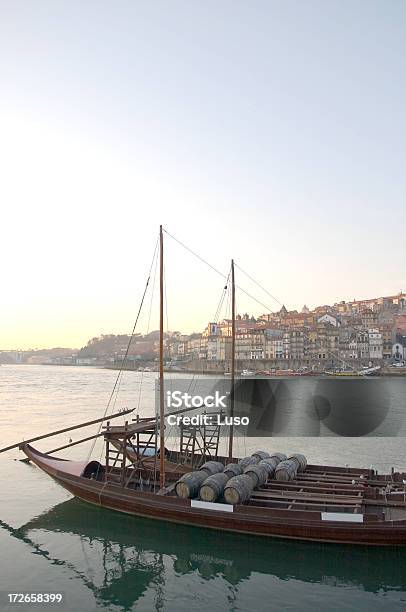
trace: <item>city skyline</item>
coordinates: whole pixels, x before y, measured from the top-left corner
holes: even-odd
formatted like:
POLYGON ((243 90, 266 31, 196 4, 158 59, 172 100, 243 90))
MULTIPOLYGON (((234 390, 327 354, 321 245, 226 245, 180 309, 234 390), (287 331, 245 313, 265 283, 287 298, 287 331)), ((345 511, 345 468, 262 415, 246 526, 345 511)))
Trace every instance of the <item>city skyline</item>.
MULTIPOLYGON (((316 312, 324 312, 339 313, 340 306, 344 304, 349 305, 359 303, 375 302, 381 299, 387 299, 396 298, 400 296, 406 299, 406 293, 402 291, 390 295, 382 296, 366 297, 356 300, 340 300, 332 304, 323 303, 310 307, 306 304, 296 308, 286 308, 286 304, 281 304, 281 309, 270 312, 260 312, 262 313, 237 311, 236 318, 252 317, 258 321, 270 315, 277 315, 279 311, 286 309, 287 314, 291 313, 316 312)), ((54 344, 47 346, 0 346, 0 351, 31 351, 64 348, 72 350, 79 350, 84 347, 93 339, 102 337, 104 335, 108 336, 121 335, 130 337, 132 332, 126 331, 118 331, 113 329, 106 332, 102 332, 93 336, 87 335, 85 339, 79 345, 68 345, 54 344)), ((183 328, 175 329, 166 328, 164 334, 180 334, 185 336, 200 335, 204 332, 208 323, 215 322, 230 321, 230 312, 220 311, 219 316, 215 319, 206 320, 199 328, 187 329, 183 328)), ((157 323, 156 328, 150 326, 148 330, 135 329, 135 335, 145 336, 152 332, 156 334, 159 327, 157 323)), ((366 310, 374 307, 365 305, 366 310)))
MULTIPOLYGON (((160 223, 226 275, 231 257, 289 308, 396 293, 406 288, 404 229, 406 225, 404 162, 406 152, 405 91, 406 43, 403 33, 406 9, 402 3, 317 1, 193 3, 134 3, 120 0, 121 11, 107 2, 55 3, 45 0, 31 4, 17 0, 12 3, 0 2, 0 168, 2 292, 0 347, 76 346, 101 333, 129 333, 144 289, 160 223)), ((165 242, 169 328, 196 331, 213 316, 224 282, 168 238, 165 242)), ((274 311, 280 306, 240 277, 238 281, 274 311)), ((245 296, 239 296, 239 311, 261 311, 245 296)), ((157 328, 154 302, 150 327, 157 328)), ((148 310, 139 330, 148 328, 148 310)))
MULTIPOLYGON (((235 329, 235 359, 242 369, 245 362, 255 362, 255 370, 264 373, 269 372, 268 367, 282 371, 294 371, 301 376, 306 371, 324 373, 326 367, 344 367, 351 372, 356 368, 372 368, 367 375, 393 375, 394 369, 401 374, 406 358, 406 292, 395 295, 347 302, 341 301, 331 306, 321 305, 311 311, 305 304, 300 311, 288 311, 284 304, 277 313, 266 313, 257 318, 248 313, 236 314, 235 329)), ((0 363, 38 365, 89 366, 152 371, 156 370, 160 344, 160 330, 153 330, 148 335, 107 334, 92 338, 80 349, 59 348, 29 351, 0 351, 0 363)), ((232 328, 230 318, 218 308, 216 318, 209 321, 201 332, 189 334, 179 330, 169 330, 164 335, 164 357, 169 368, 193 371, 217 372, 227 368, 232 352, 232 328)))

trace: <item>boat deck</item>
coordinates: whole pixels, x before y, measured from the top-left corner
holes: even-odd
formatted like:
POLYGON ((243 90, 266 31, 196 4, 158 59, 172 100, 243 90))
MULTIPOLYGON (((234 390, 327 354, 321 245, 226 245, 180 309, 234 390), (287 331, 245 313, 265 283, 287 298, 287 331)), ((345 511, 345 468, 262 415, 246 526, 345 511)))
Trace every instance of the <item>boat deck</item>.
MULTIPOLYGON (((270 479, 262 486, 254 490, 249 499, 241 505, 254 508, 295 511, 308 513, 321 512, 365 515, 365 521, 393 521, 406 520, 406 489, 402 482, 394 481, 391 475, 378 477, 373 470, 309 465, 304 471, 298 474, 295 480, 284 482, 270 479)), ((173 488, 169 486, 166 495, 175 495, 173 488)))
MULTIPOLYGON (((365 515, 367 521, 397 521, 406 519, 406 491, 399 474, 396 480, 393 475, 378 476, 372 469, 361 469, 346 467, 309 465, 303 471, 298 473, 295 480, 281 481, 270 479, 262 486, 254 490, 249 499, 240 506, 260 509, 305 512, 309 517, 316 512, 365 515)), ((142 462, 142 470, 138 469, 138 474, 128 480, 128 488, 141 491, 159 492, 159 464, 150 457, 142 462)), ((174 483, 185 472, 195 468, 178 462, 178 453, 171 452, 170 460, 165 460, 165 468, 167 479, 167 487, 159 494, 176 498, 174 483)), ((112 469, 109 474, 109 482, 120 482, 119 470, 112 469)), ((227 459, 218 457, 226 463, 227 459)), ((220 499, 218 503, 227 503, 220 499)))

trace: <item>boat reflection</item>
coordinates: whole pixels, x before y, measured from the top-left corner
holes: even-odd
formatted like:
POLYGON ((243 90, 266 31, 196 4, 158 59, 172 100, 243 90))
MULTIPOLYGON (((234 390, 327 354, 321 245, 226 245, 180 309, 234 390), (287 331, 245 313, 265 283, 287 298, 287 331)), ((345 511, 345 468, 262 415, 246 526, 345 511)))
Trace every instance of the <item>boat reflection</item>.
POLYGON ((175 574, 196 574, 204 580, 222 579, 231 587, 236 595, 241 584, 255 575, 272 576, 285 581, 293 580, 339 587, 353 587, 374 593, 396 590, 406 591, 406 550, 399 548, 374 548, 318 544, 284 541, 217 532, 121 515, 88 505, 74 498, 57 506, 15 530, 1 521, 0 526, 17 538, 34 548, 36 552, 50 561, 64 566, 76 574, 93 593, 97 604, 103 607, 116 606, 124 610, 131 610, 149 587, 154 590, 157 608, 165 598, 165 581, 175 574))

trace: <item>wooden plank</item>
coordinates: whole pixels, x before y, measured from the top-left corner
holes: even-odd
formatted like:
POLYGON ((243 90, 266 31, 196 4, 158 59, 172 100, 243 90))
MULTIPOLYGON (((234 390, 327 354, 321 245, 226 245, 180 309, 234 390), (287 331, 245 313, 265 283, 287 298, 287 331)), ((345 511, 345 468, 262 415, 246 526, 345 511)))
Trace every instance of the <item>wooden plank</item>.
MULTIPOLYGON (((47 450, 45 454, 50 454, 79 444, 96 438, 101 436, 104 435, 104 431, 99 433, 85 438, 83 438, 77 441, 74 441, 66 445, 64 445, 48 451, 47 450)), ((29 463, 30 459, 27 457, 23 459, 20 459, 20 462, 29 463)))
POLYGON ((329 466, 312 464, 308 464, 305 471, 308 472, 315 472, 319 473, 328 471, 326 472, 332 473, 353 475, 353 474, 357 473, 370 476, 375 472, 372 469, 364 468, 349 467, 337 466, 329 466))
POLYGON ((319 512, 327 510, 331 511, 335 510, 338 511, 345 510, 352 511, 354 510, 359 511, 362 507, 342 504, 333 504, 302 501, 297 500, 291 503, 287 500, 273 500, 251 499, 249 505, 250 508, 254 507, 258 508, 262 508, 266 511, 273 509, 278 509, 282 511, 294 511, 295 513, 304 512, 319 512), (282 507, 284 504, 286 507, 282 507))
POLYGON ((344 503, 351 505, 361 504, 363 498, 347 496, 343 495, 337 496, 325 494, 308 494, 285 492, 287 493, 271 493, 260 491, 254 491, 250 498, 256 497, 258 498, 269 499, 302 500, 326 502, 339 503, 339 504, 344 503))
POLYGON ((347 477, 339 476, 341 477, 320 475, 314 476, 306 476, 303 474, 299 474, 296 479, 299 482, 309 482, 332 483, 351 484, 353 479, 356 484, 371 484, 367 479, 361 479, 354 476, 352 477, 347 477))
POLYGON ((294 481, 288 482, 281 482, 270 480, 259 489, 261 490, 295 490, 302 489, 311 492, 311 491, 330 492, 334 492, 338 494, 343 493, 363 492, 366 487, 355 485, 351 486, 331 483, 325 484, 319 484, 315 483, 305 484, 294 481))
POLYGON ((155 430, 155 422, 150 421, 148 422, 131 423, 127 427, 123 426, 105 426, 103 429, 106 436, 110 435, 116 437, 116 438, 131 435, 135 433, 154 432, 155 430))

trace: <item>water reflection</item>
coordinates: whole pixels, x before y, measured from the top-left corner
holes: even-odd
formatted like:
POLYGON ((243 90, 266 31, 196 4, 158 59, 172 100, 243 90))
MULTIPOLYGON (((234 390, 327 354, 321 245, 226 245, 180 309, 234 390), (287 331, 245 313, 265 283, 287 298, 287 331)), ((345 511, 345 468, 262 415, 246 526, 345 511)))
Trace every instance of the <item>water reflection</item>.
POLYGON ((30 545, 35 553, 41 555, 51 563, 65 566, 83 581, 92 592, 97 606, 110 608, 116 606, 122 610, 132 610, 149 588, 154 590, 155 609, 164 609, 166 582, 173 576, 195 576, 204 581, 222 580, 226 583, 236 598, 240 588, 254 577, 263 576, 267 582, 271 577, 288 582, 314 583, 337 587, 350 587, 373 593, 395 591, 406 591, 406 551, 402 549, 380 549, 361 547, 349 547, 262 539, 257 537, 240 536, 140 519, 101 510, 73 499, 56 506, 18 529, 1 522, 0 526, 12 535, 30 545))

